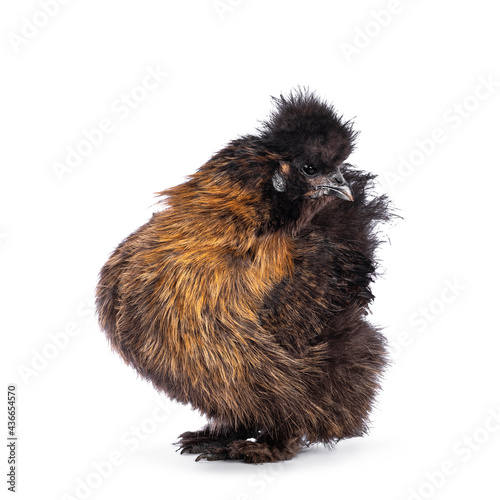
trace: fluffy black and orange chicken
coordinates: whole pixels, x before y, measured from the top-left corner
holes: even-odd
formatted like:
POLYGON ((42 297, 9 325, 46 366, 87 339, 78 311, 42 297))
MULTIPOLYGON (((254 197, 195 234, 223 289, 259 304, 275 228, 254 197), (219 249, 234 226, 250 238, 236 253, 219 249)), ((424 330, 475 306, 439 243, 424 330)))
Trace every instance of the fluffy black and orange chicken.
POLYGON ((376 266, 374 253, 379 243, 376 226, 390 217, 386 196, 371 195, 372 176, 345 163, 353 149, 356 134, 351 123, 343 120, 329 104, 307 90, 300 89, 274 99, 274 110, 254 135, 245 135, 227 144, 184 183, 161 192, 166 206, 119 245, 101 270, 96 301, 100 324, 114 349, 146 379, 179 403, 189 403, 207 417, 208 425, 200 431, 182 433, 179 443, 182 452, 198 454, 197 460, 241 460, 251 463, 283 461, 294 457, 301 448, 315 442, 334 443, 340 439, 362 435, 367 431, 369 414, 386 364, 385 340, 381 332, 365 319, 373 296, 370 289, 376 266))

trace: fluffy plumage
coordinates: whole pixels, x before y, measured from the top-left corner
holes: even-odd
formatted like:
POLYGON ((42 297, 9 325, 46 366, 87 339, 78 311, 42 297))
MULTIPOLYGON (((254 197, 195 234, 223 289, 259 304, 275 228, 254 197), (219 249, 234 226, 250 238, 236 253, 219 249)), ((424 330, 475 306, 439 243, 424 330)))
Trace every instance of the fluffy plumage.
POLYGON ((376 224, 389 218, 386 198, 368 195, 373 176, 343 164, 353 149, 355 135, 350 124, 342 121, 331 106, 310 93, 300 90, 275 100, 275 109, 257 133, 232 141, 181 185, 162 191, 165 207, 119 245, 102 269, 96 295, 99 321, 114 349, 155 387, 181 403, 189 403, 208 417, 209 425, 201 431, 184 433, 179 441, 183 452, 199 453, 198 459, 239 459, 255 463, 291 459, 303 445, 314 442, 328 443, 364 433, 386 361, 384 338, 365 318, 371 299, 370 283, 375 273, 376 224))

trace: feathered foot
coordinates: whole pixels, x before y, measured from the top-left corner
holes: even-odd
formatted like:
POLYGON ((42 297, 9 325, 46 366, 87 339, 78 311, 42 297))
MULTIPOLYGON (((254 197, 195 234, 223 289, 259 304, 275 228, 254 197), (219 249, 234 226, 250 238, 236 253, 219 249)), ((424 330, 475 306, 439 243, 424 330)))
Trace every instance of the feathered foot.
POLYGON ((206 430, 195 432, 187 432, 180 436, 181 453, 199 453, 196 461, 205 460, 209 461, 224 460, 242 460, 246 463, 259 464, 269 462, 279 462, 293 458, 304 444, 302 438, 280 439, 272 439, 267 432, 260 432, 257 438, 250 436, 243 439, 245 432, 236 432, 215 436, 206 430))
POLYGON ((206 455, 207 453, 212 457, 211 460, 220 460, 229 458, 227 455, 227 446, 234 441, 243 440, 253 437, 257 435, 257 431, 248 429, 242 429, 226 431, 219 430, 215 431, 207 427, 199 431, 193 432, 185 432, 179 436, 180 440, 176 444, 180 446, 181 454, 187 453, 194 454, 202 453, 196 460, 197 462, 202 458, 210 459, 206 455))

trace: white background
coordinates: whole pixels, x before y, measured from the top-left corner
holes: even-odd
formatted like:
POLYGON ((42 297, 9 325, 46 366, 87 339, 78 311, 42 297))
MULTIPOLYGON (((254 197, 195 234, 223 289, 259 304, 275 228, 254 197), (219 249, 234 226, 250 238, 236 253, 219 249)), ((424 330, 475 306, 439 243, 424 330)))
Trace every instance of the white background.
MULTIPOLYGON (((344 499, 499 498, 500 424, 498 297, 498 227, 500 79, 498 14, 493 1, 318 1, 212 0, 172 1, 66 0, 66 4, 46 0, 50 18, 36 0, 19 0, 1 4, 1 123, 0 250, 2 367, 3 397, 8 383, 18 384, 18 499, 114 498, 261 499, 318 497, 344 499), (156 192, 180 182, 232 138, 253 131, 270 110, 270 97, 305 84, 333 103, 362 133, 350 162, 380 175, 379 192, 387 191, 404 220, 386 229, 391 241, 380 252, 386 275, 376 283, 373 321, 386 327, 394 358, 367 437, 341 442, 333 451, 314 446, 287 463, 255 466, 238 463, 195 463, 192 455, 179 455, 171 444, 182 431, 199 429, 205 420, 188 408, 170 403, 112 353, 93 315, 93 293, 99 269, 115 246, 153 213, 156 192), (53 165, 65 163, 69 148, 82 148, 88 156, 63 173, 53 165), (82 140, 104 120, 110 130, 90 150, 82 140), (139 88, 149 71, 157 70, 158 85, 146 78, 147 90, 139 88), (122 104, 132 94, 131 105, 122 104)), ((2 446, 2 489, 6 491, 7 448, 2 446)), ((6 414, 0 418, 6 435, 6 414)))

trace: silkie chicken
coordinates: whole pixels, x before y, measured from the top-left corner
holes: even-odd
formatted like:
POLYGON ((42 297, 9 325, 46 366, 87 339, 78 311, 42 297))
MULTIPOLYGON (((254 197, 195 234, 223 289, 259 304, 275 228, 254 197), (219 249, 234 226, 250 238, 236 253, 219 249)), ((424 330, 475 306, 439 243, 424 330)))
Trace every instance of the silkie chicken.
POLYGON ((191 405, 207 417, 208 425, 200 431, 183 433, 178 444, 182 453, 195 453, 198 460, 242 460, 251 464, 292 459, 302 447, 315 443, 335 444, 340 439, 363 435, 368 430, 369 416, 388 357, 383 334, 365 319, 373 296, 369 288, 377 267, 374 253, 379 243, 377 224, 390 218, 387 197, 371 195, 374 175, 357 170, 345 162, 353 150, 356 135, 350 122, 343 121, 333 107, 308 90, 300 89, 274 99, 274 110, 254 135, 245 135, 227 144, 183 184, 162 191, 165 207, 119 245, 100 272, 96 301, 100 324, 112 346, 139 374, 174 400, 191 405))

